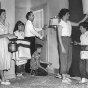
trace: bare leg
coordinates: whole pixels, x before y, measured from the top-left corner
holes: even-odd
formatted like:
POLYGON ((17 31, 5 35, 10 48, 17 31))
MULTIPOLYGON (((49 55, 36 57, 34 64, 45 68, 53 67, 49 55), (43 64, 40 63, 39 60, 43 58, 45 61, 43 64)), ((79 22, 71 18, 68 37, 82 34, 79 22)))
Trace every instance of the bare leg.
POLYGON ((4 81, 5 81, 4 72, 3 70, 0 70, 1 80, 4 81))

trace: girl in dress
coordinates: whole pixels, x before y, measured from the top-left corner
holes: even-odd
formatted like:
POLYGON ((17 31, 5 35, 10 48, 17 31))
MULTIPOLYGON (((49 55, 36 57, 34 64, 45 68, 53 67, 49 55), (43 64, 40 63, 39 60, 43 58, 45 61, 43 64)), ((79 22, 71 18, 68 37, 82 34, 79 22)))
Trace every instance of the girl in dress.
POLYGON ((24 75, 25 69, 25 65, 27 62, 27 60, 31 58, 29 46, 30 46, 30 42, 28 42, 25 40, 24 39, 24 23, 20 21, 18 21, 15 26, 14 30, 14 34, 17 38, 18 40, 17 41, 18 47, 18 51, 16 53, 16 73, 18 77, 24 78, 23 73, 24 75), (29 47, 26 47, 27 46, 29 47))

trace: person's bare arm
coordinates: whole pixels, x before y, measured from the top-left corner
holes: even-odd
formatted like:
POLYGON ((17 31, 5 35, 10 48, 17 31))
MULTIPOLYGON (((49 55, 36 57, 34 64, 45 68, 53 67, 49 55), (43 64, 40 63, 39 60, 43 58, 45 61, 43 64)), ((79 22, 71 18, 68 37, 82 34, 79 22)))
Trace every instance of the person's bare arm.
POLYGON ((48 71, 43 67, 41 66, 40 63, 39 59, 36 59, 37 66, 43 69, 43 70, 48 71))
POLYGON ((62 26, 58 25, 58 34, 59 42, 61 46, 62 52, 65 53, 66 53, 65 49, 63 45, 61 37, 62 31, 62 26))
POLYGON ((71 22, 71 25, 74 26, 79 26, 80 23, 85 21, 88 17, 88 15, 86 15, 82 20, 77 23, 75 22, 71 22))

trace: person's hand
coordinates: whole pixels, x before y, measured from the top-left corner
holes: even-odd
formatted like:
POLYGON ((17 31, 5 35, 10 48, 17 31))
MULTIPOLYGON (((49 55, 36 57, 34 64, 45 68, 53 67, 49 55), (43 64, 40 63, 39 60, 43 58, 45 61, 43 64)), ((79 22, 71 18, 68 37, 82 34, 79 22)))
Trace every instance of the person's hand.
POLYGON ((80 45, 80 43, 76 41, 72 42, 73 45, 80 45))
POLYGON ((50 66, 53 64, 50 62, 47 64, 50 66))
POLYGON ((40 39, 43 39, 43 36, 41 36, 40 39))
POLYGON ((86 50, 88 50, 88 46, 87 45, 86 50))
POLYGON ((43 42, 44 41, 48 39, 45 37, 42 38, 43 42))
POLYGON ((62 52, 65 53, 66 53, 66 51, 64 47, 62 47, 62 52))
POLYGON ((42 36, 39 38, 44 41, 46 40, 46 38, 42 36))
POLYGON ((45 24, 43 28, 41 29, 45 30, 49 27, 45 24))

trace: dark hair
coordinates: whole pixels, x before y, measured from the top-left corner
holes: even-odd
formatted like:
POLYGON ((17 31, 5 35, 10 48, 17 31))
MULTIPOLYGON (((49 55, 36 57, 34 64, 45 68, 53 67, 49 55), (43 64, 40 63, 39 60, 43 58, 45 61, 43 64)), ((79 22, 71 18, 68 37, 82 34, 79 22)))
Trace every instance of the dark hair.
POLYGON ((36 49, 44 47, 40 44, 36 44, 36 49))
POLYGON ((32 15, 30 14, 34 12, 31 11, 27 13, 26 16, 27 21, 28 19, 28 17, 32 15))
POLYGON ((6 12, 6 10, 4 9, 0 9, 0 14, 1 16, 2 12, 6 12))
POLYGON ((25 26, 23 25, 25 24, 21 21, 17 21, 17 24, 16 22, 15 27, 13 32, 14 32, 18 30, 18 26, 21 25, 25 26))
POLYGON ((68 12, 69 12, 69 10, 65 8, 63 8, 63 10, 62 8, 58 14, 58 16, 61 20, 63 16, 68 12))
POLYGON ((85 27, 88 32, 88 22, 83 22, 79 24, 79 28, 81 26, 83 26, 84 29, 85 27))

